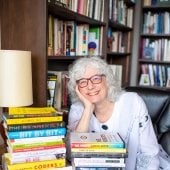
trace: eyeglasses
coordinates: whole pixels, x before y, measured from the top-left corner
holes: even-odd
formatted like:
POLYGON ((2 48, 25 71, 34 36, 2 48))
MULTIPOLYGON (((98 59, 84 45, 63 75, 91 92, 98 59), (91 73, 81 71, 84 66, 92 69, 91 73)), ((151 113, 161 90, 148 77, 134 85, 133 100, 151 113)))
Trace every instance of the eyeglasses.
POLYGON ((76 81, 76 82, 80 88, 83 88, 87 86, 89 81, 90 80, 92 84, 98 84, 102 82, 102 77, 106 75, 102 74, 99 74, 101 75, 95 75, 89 78, 83 78, 76 81))

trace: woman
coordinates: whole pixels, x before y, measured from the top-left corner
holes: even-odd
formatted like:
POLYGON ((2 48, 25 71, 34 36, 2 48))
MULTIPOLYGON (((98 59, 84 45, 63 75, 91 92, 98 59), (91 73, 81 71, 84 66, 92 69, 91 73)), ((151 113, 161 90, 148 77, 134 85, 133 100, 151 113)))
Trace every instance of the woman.
POLYGON ((159 147, 157 141, 153 128, 151 120, 146 107, 142 99, 136 93, 121 91, 120 87, 117 84, 116 77, 114 77, 112 70, 106 62, 98 57, 94 57, 90 58, 82 58, 77 60, 69 70, 69 76, 70 80, 68 86, 71 97, 72 103, 69 114, 68 130, 72 131, 81 132, 105 132, 103 133, 112 132, 117 132, 121 135, 125 142, 128 149, 128 157, 126 161, 126 170, 144 169, 147 170, 159 170, 159 159, 158 155, 159 151, 159 147))

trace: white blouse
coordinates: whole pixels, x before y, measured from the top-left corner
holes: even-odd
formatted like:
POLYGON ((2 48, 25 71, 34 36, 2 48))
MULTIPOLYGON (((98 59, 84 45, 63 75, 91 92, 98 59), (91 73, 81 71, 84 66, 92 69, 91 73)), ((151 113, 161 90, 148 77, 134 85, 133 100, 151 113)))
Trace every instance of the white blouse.
MULTIPOLYGON (((115 105, 113 113, 109 120, 104 123, 99 122, 94 115, 92 115, 89 126, 89 132, 118 132, 124 140, 128 150, 128 158, 126 158, 126 170, 159 170, 159 158, 158 156, 159 152, 159 148, 150 117, 148 114, 148 111, 144 102, 140 96, 133 92, 125 92, 121 94, 121 95, 115 103, 115 105), (101 126, 104 125, 104 129, 103 126, 101 126)), ((73 132, 75 128, 81 117, 84 108, 82 103, 74 103, 71 107, 69 115, 68 129, 73 132)))

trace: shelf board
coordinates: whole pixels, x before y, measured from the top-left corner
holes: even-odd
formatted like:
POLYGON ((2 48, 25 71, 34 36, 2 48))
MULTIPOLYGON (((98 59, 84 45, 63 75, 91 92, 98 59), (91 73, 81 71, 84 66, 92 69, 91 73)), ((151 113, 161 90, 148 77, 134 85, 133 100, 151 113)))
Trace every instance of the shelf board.
POLYGON ((141 63, 152 64, 158 64, 165 65, 170 64, 170 61, 155 61, 147 59, 139 59, 140 64, 141 63))
POLYGON ((85 23, 91 25, 106 26, 106 23, 101 21, 96 20, 86 16, 70 10, 65 7, 57 5, 58 4, 54 4, 48 3, 48 7, 49 13, 58 18, 64 20, 73 20, 78 22, 79 23, 85 23))
POLYGON ((115 29, 116 30, 123 31, 126 32, 134 30, 133 29, 127 26, 111 20, 109 20, 109 26, 115 29))
POLYGON ((170 34, 143 34, 142 32, 141 36, 144 38, 170 38, 170 34))
POLYGON ((132 55, 130 54, 132 53, 127 53, 119 52, 109 52, 107 53, 108 57, 113 57, 111 56, 118 57, 123 56, 121 57, 126 56, 132 55))
POLYGON ((153 5, 151 6, 143 6, 143 8, 142 8, 144 12, 151 11, 156 12, 160 11, 158 12, 164 12, 166 9, 166 11, 170 11, 170 6, 166 5, 168 6, 163 6, 153 5))

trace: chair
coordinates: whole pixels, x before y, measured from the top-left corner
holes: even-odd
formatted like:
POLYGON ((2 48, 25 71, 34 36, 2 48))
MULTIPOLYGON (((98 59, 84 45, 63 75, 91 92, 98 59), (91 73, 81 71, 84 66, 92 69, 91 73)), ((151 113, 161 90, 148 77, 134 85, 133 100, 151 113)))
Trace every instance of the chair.
POLYGON ((149 114, 150 114, 155 131, 156 135, 157 135, 158 141, 162 146, 165 151, 170 155, 170 89, 165 90, 161 89, 156 89, 148 87, 139 87, 135 86, 131 87, 129 86, 125 88, 126 91, 135 92, 137 92, 143 99, 148 109, 149 114))

